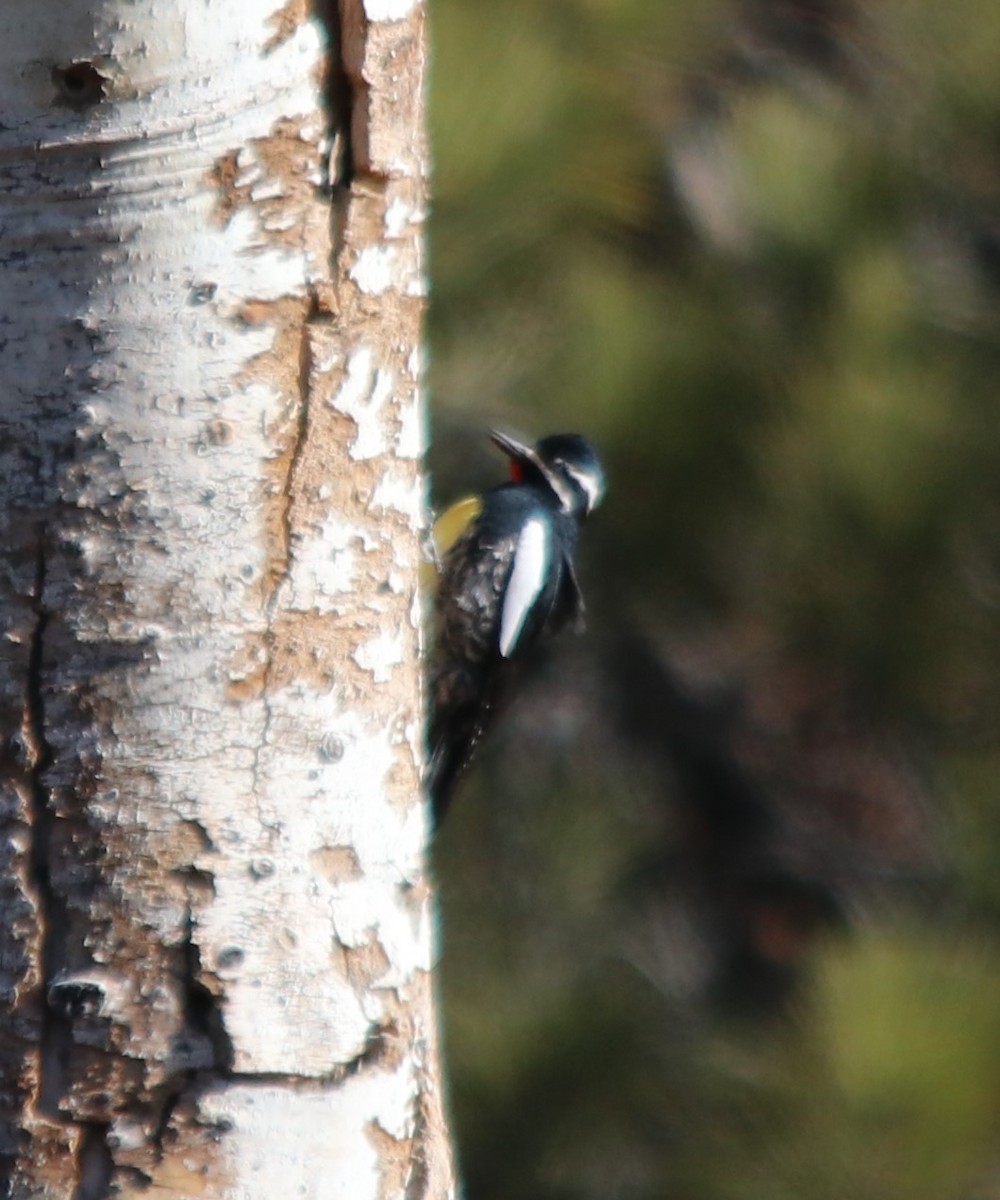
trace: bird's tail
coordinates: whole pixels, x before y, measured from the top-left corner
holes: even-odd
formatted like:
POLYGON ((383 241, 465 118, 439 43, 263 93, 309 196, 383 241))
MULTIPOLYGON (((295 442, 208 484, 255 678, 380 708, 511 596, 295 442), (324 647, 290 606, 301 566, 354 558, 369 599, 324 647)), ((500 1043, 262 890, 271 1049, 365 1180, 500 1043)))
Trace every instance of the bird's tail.
POLYGON ((425 791, 431 803, 434 829, 438 829, 450 805, 457 785, 471 759, 484 729, 488 708, 481 705, 466 705, 459 711, 452 710, 443 721, 435 722, 430 739, 430 759, 425 778, 425 791))

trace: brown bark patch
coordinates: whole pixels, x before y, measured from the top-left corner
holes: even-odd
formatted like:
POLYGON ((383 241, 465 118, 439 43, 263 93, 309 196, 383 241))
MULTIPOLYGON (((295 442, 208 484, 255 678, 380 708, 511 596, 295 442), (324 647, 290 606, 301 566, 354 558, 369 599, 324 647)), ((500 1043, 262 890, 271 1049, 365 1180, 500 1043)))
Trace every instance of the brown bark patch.
POLYGON ((30 1119, 25 1123, 31 1139, 31 1161, 14 1172, 11 1194, 17 1196, 69 1196, 74 1181, 67 1178, 67 1164, 78 1161, 82 1132, 79 1127, 38 1118, 30 1119))
POLYGON ((371 1121, 366 1128, 366 1137, 375 1149, 378 1161, 380 1180, 379 1196, 407 1196, 407 1184, 414 1170, 412 1138, 396 1138, 386 1130, 376 1121, 371 1121))
POLYGON ((190 1200, 201 1197, 211 1200, 220 1200, 233 1194, 233 1185, 223 1168, 225 1161, 223 1131, 199 1119, 195 1099, 190 1096, 177 1105, 162 1136, 162 1158, 152 1172, 149 1184, 142 1190, 131 1191, 127 1188, 118 1195, 135 1198, 162 1195, 190 1200))
POLYGON ((283 6, 269 18, 268 22, 273 28, 272 36, 263 44, 264 54, 269 54, 292 37, 300 26, 305 23, 309 15, 309 7, 308 0, 288 0, 283 6))
POLYGON ((331 885, 335 886, 360 879, 362 875, 361 865, 354 847, 344 845, 325 846, 311 853, 310 862, 313 870, 325 878, 331 885))
POLYGON ((239 191, 235 186, 239 174, 238 159, 238 151, 233 150, 218 158, 209 172, 207 182, 215 194, 216 201, 212 216, 216 223, 223 228, 228 225, 236 210, 243 201, 239 191))
POLYGON ((348 946, 344 948, 348 980, 357 988, 366 990, 374 983, 385 975, 391 965, 388 955, 373 931, 369 931, 369 941, 359 946, 348 946))
POLYGON ((253 359, 234 382, 239 385, 262 383, 275 390, 283 399, 281 410, 267 431, 276 453, 264 467, 264 537, 268 552, 262 584, 262 602, 267 603, 287 569, 289 558, 289 532, 288 519, 294 467, 307 421, 306 398, 303 389, 301 354, 310 303, 307 298, 288 297, 275 301, 251 301, 242 307, 239 319, 252 326, 268 326, 275 332, 271 348, 253 359))

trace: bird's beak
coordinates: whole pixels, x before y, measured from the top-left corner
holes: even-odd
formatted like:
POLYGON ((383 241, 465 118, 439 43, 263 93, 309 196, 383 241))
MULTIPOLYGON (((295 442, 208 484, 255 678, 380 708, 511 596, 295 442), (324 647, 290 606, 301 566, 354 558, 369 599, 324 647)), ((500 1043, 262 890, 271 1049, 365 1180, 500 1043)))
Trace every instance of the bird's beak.
POLYGON ((489 435, 492 442, 503 452, 516 461, 532 465, 544 474, 544 468, 536 452, 533 447, 497 430, 491 430, 489 435))

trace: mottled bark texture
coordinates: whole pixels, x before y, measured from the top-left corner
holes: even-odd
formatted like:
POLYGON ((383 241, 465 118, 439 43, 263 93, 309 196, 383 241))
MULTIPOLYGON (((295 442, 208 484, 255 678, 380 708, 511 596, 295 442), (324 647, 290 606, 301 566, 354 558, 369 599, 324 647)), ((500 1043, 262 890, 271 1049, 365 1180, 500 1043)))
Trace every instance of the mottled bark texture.
POLYGON ((423 514, 419 347, 424 288, 420 255, 426 172, 422 117, 424 14, 419 0, 344 0, 340 6, 267 0, 3 0, 0 28, 0 857, 0 1194, 29 1197, 439 1197, 454 1191, 440 1113, 430 984, 431 936, 424 853, 417 571, 423 514))

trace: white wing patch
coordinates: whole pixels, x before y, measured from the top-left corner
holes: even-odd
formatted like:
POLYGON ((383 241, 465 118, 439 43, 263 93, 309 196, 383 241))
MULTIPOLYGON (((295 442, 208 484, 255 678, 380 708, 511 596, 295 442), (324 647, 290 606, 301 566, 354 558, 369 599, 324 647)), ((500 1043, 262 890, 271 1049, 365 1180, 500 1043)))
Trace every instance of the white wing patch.
POLYGON ((532 518, 526 522, 521 531, 515 548, 513 565, 504 595, 499 638, 499 648, 502 656, 507 659, 515 648, 528 616, 543 588, 550 565, 549 531, 546 522, 539 518, 532 518))

